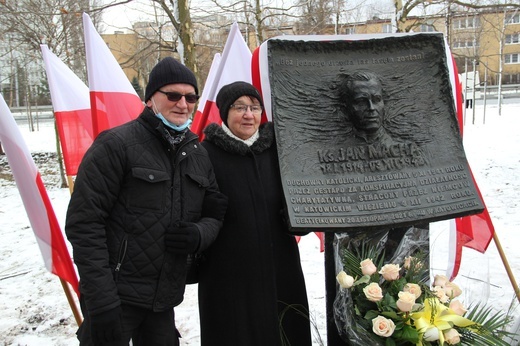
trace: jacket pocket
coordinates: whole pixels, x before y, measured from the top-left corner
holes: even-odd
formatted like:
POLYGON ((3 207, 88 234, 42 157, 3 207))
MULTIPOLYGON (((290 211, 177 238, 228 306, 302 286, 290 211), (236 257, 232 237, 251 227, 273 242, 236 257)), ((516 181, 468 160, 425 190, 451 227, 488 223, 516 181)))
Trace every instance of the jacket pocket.
POLYGON ((170 177, 167 172, 144 167, 132 167, 132 180, 129 186, 129 194, 127 202, 127 207, 156 211, 161 211, 165 208, 166 198, 169 193, 170 177))
POLYGON ((186 173, 185 176, 186 181, 184 193, 184 199, 186 202, 184 208, 185 214, 183 219, 187 221, 198 221, 199 218, 200 220, 202 205, 206 191, 210 185, 209 179, 207 177, 199 175, 192 173, 186 173))

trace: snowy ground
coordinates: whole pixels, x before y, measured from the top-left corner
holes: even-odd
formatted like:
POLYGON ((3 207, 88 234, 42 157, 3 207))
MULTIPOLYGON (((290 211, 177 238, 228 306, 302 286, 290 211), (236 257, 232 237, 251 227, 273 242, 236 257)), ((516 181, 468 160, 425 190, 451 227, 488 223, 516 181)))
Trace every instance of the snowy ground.
MULTIPOLYGON (((63 345, 78 345, 74 334, 77 327, 59 281, 56 277, 45 270, 40 252, 16 187, 10 175, 5 156, 0 156, 0 345, 58 346, 63 345)), ((520 101, 506 104, 499 117, 498 107, 488 104, 483 125, 483 107, 478 105, 474 125, 472 111, 468 110, 464 139, 467 156, 494 223, 500 241, 514 276, 520 281, 520 253, 517 249, 519 240, 520 212, 519 199, 520 183, 520 136, 517 131, 520 125, 520 101)), ((466 305, 478 302, 485 302, 499 310, 506 311, 511 303, 516 301, 513 288, 495 244, 491 244, 485 255, 464 248, 461 271, 455 282, 464 289, 463 299, 466 305)), ((19 125, 31 151, 38 154, 35 160, 40 171, 59 220, 63 224, 70 191, 60 187, 60 182, 54 162, 49 156, 56 151, 52 124, 42 123, 38 131, 30 132, 27 125, 19 125)), ((319 242, 317 237, 311 234, 301 239, 300 247, 303 268, 305 273, 312 317, 317 328, 315 345, 326 345, 325 293, 323 253, 319 253, 319 242)), ((186 291, 185 300, 176 310, 178 328, 183 336, 181 345, 199 345, 198 310, 196 296, 197 285, 189 285, 186 291)), ((440 222, 431 225, 432 274, 444 273, 447 266, 447 247, 448 241, 447 222, 440 222)), ((517 308, 513 315, 518 318, 519 313, 517 308)))

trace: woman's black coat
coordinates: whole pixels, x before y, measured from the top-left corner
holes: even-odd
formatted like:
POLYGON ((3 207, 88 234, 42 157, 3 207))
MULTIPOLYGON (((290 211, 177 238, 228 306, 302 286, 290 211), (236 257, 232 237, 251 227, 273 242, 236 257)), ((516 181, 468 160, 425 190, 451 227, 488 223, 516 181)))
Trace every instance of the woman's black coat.
POLYGON ((258 346, 292 345, 299 346, 311 345, 311 338, 306 289, 300 262, 298 246, 294 236, 290 235, 283 220, 283 195, 272 122, 260 126, 260 137, 251 147, 228 136, 220 126, 211 123, 205 130, 206 139, 203 143, 211 159, 220 190, 228 197, 229 203, 223 226, 216 240, 206 252, 205 260, 201 267, 199 282, 199 302, 201 329, 201 345, 258 346))

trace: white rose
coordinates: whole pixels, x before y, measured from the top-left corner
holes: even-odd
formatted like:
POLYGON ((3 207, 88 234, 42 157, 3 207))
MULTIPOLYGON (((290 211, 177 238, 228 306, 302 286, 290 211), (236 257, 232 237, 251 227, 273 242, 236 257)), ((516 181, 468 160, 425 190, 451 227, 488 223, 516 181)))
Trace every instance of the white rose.
POLYGON ((447 303, 449 299, 444 290, 441 286, 435 286, 432 290, 432 291, 439 300, 443 303, 447 303))
POLYGON ((410 269, 411 261, 415 258, 411 256, 407 256, 404 261, 403 267, 406 269, 410 269))
POLYGON ((396 304, 400 311, 405 312, 410 312, 415 304, 415 300, 416 298, 414 293, 401 291, 401 292, 397 293, 399 298, 396 304))
POLYGON ((462 294, 462 290, 455 284, 451 282, 447 282, 444 287, 444 290, 447 296, 451 299, 452 299, 461 295, 462 294))
POLYGON ((372 318, 373 328, 373 332, 377 335, 383 337, 390 337, 393 333, 395 329, 395 325, 393 321, 382 316, 379 316, 373 319, 372 318))
POLYGON ((422 295, 422 291, 420 286, 416 284, 410 283, 408 283, 404 286, 403 291, 412 293, 414 294, 416 299, 417 299, 422 295))
POLYGON ((354 283, 354 278, 343 271, 340 271, 336 277, 336 278, 340 286, 347 289, 352 287, 354 283))
POLYGON ((373 274, 377 271, 377 269, 372 260, 373 259, 366 259, 361 262, 360 263, 360 267, 362 271, 363 275, 369 275, 369 276, 373 274))
POLYGON ((467 311, 461 302, 457 300, 452 300, 450 303, 449 308, 456 314, 460 316, 463 316, 467 311))
POLYGON ((446 343, 450 345, 454 345, 460 343, 460 335, 456 329, 452 328, 443 333, 446 343))
POLYGON ((387 264, 383 266, 379 272, 379 274, 381 274, 385 280, 390 281, 394 281, 398 279, 399 278, 399 274, 400 268, 398 264, 387 264))
POLYGON ((364 286, 363 291, 366 297, 369 301, 376 302, 377 302, 383 299, 382 291, 381 287, 376 283, 371 283, 365 287, 364 286))
POLYGON ((449 280, 446 276, 442 275, 435 275, 434 280, 433 286, 437 286, 444 287, 446 283, 450 282, 449 281, 449 280))

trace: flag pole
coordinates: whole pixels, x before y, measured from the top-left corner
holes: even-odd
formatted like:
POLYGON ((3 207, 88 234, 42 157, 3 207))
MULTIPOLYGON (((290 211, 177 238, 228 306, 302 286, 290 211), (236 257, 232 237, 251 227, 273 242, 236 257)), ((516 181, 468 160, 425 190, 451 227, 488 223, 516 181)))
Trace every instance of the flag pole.
POLYGON ((67 180, 70 194, 72 195, 72 194, 74 187, 74 181, 72 177, 73 176, 67 175, 67 180))
POLYGON ((82 320, 82 315, 78 308, 71 291, 70 286, 66 281, 61 278, 59 278, 64 291, 74 316, 77 323, 78 327, 81 326, 83 319, 82 320))
POLYGON ((510 281, 514 289, 517 298, 520 303, 520 291, 517 283, 515 279, 510 266, 504 252, 500 242, 497 235, 495 230, 493 234, 493 239, 505 268, 508 275, 510 281))
MULTIPOLYGON (((78 327, 81 326, 81 325, 83 321, 81 312, 79 311, 76 303, 73 297, 72 293, 70 289, 70 285, 64 280, 60 278, 60 281, 65 292, 68 301, 77 323, 78 327)), ((74 181, 72 177, 73 176, 67 175, 67 178, 70 194, 72 194, 74 187, 74 181)))

